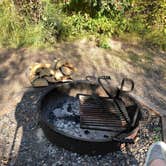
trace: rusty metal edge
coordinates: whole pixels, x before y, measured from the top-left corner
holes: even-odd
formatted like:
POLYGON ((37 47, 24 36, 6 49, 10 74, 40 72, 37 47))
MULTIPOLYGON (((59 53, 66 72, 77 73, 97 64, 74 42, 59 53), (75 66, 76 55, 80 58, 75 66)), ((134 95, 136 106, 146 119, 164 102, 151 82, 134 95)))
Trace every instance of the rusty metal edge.
POLYGON ((130 93, 129 96, 133 97, 141 106, 149 110, 152 114, 153 115, 161 116, 162 113, 163 115, 163 110, 159 108, 156 107, 153 103, 149 102, 146 100, 144 100, 146 99, 142 97, 142 98, 132 93, 130 93), (161 111, 156 111, 159 110, 161 111))
POLYGON ((162 130, 162 139, 166 144, 166 115, 162 115, 164 116, 161 116, 162 130))

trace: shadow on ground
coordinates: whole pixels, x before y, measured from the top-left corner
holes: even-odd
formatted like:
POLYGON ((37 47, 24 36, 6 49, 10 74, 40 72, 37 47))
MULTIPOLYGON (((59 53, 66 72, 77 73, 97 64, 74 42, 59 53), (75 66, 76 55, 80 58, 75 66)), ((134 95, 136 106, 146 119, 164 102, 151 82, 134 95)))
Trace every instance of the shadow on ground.
POLYGON ((135 89, 134 93, 139 96, 146 98, 145 101, 150 102, 157 106, 156 110, 164 114, 166 109, 166 73, 165 68, 166 58, 165 53, 160 53, 148 48, 147 49, 133 46, 123 45, 117 50, 105 50, 97 47, 93 41, 88 42, 84 40, 75 42, 61 44, 53 51, 48 52, 41 50, 15 49, 2 49, 0 52, 0 81, 1 85, 0 102, 0 150, 0 158, 3 158, 4 163, 8 163, 7 157, 2 156, 10 156, 11 161, 9 161, 10 164, 15 163, 19 165, 79 165, 79 161, 83 165, 88 165, 88 163, 99 163, 97 165, 102 165, 109 162, 113 165, 126 161, 128 165, 137 164, 140 158, 136 159, 133 154, 129 154, 121 152, 104 156, 91 157, 79 155, 51 145, 45 138, 38 124, 38 116, 37 105, 44 91, 40 89, 36 89, 26 90, 30 85, 26 75, 26 72, 29 65, 35 62, 50 62, 55 58, 60 58, 68 61, 74 64, 78 69, 78 71, 74 76, 75 79, 83 79, 88 75, 92 75, 96 76, 103 75, 111 75, 112 79, 112 84, 118 85, 123 77, 127 77, 132 78, 135 82, 135 89), (14 139, 14 144, 11 143, 14 139))
POLYGON ((51 166, 56 166, 60 165, 69 166, 69 165, 74 166, 80 165, 82 166, 86 165, 87 166, 105 165, 109 164, 114 165, 138 165, 138 162, 130 151, 119 151, 115 153, 109 153, 105 155, 90 156, 86 155, 80 155, 76 153, 70 152, 64 149, 51 144, 45 137, 38 123, 38 118, 39 114, 38 105, 43 94, 48 91, 48 87, 47 89, 32 89, 24 93, 24 94, 20 102, 17 106, 15 112, 15 118, 16 122, 15 131, 12 138, 13 142, 9 152, 9 160, 7 165, 14 165, 18 166, 25 165, 38 166, 42 165, 51 166), (19 146, 18 144, 19 141, 19 146))
POLYGON ((0 114, 5 113, 7 109, 4 109, 7 102, 12 108, 12 103, 14 104, 21 99, 19 97, 23 90, 24 92, 26 87, 30 86, 26 73, 28 73, 28 69, 29 65, 35 62, 52 62, 54 58, 59 58, 71 62, 78 68, 78 72, 74 76, 75 79, 84 79, 86 75, 93 75, 97 76, 102 75, 111 75, 113 82, 119 84, 123 77, 127 77, 131 78, 135 81, 136 87, 134 93, 139 96, 144 97, 150 102, 154 103, 159 109, 161 106, 161 113, 165 113, 166 105, 166 69, 165 65, 166 61, 166 53, 155 50, 150 48, 146 48, 142 46, 131 45, 123 43, 116 42, 115 46, 119 44, 118 49, 112 48, 112 50, 107 50, 97 47, 94 41, 81 40, 71 43, 62 43, 57 45, 56 49, 51 51, 37 50, 32 50, 23 48, 21 49, 2 49, 0 52, 0 79, 1 89, 0 98, 1 102, 0 107, 1 109, 0 114), (8 101, 11 101, 10 105, 8 101))

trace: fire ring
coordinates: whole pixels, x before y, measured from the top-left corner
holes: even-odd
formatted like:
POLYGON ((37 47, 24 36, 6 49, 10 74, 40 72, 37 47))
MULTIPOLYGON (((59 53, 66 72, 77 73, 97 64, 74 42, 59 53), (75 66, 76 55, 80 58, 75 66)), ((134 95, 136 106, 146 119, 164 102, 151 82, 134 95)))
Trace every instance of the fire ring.
MULTIPOLYGON (((78 118, 79 116, 79 111, 78 94, 92 95, 95 93, 101 97, 105 97, 103 90, 100 85, 96 83, 92 83, 88 81, 74 81, 70 82, 58 84, 50 90, 42 97, 39 108, 39 116, 40 124, 47 138, 53 143, 66 149, 82 154, 101 154, 114 151, 119 150, 122 143, 127 143, 126 140, 133 140, 137 134, 139 128, 139 124, 141 119, 141 112, 139 104, 131 97, 127 94, 125 94, 121 97, 125 100, 127 110, 131 119, 133 119, 134 113, 139 110, 138 115, 135 120, 135 125, 132 127, 119 134, 119 137, 111 137, 110 131, 103 131, 91 129, 86 129, 80 128, 80 122, 78 118), (65 116, 65 120, 64 118, 63 114, 65 116)), ((110 87, 113 89, 115 87, 110 87)))

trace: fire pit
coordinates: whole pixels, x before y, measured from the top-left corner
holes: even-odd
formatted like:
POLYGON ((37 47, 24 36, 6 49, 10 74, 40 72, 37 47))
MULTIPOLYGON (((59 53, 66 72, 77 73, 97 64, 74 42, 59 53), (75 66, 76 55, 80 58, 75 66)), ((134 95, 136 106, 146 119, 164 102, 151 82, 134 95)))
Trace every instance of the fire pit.
MULTIPOLYGON (((119 149, 122 143, 133 143, 135 137, 138 131, 139 123, 141 119, 141 114, 139 104, 131 97, 127 94, 122 94, 121 98, 125 104, 126 109, 129 117, 134 125, 128 126, 127 122, 122 118, 117 119, 113 118, 118 115, 116 113, 114 117, 112 113, 110 115, 105 112, 100 112, 97 116, 106 118, 105 119, 104 123, 101 118, 96 118, 95 112, 92 111, 90 115, 86 114, 87 109, 84 111, 86 104, 85 99, 90 98, 91 102, 90 109, 100 110, 104 108, 109 110, 110 108, 107 104, 111 99, 106 96, 102 88, 98 83, 94 83, 87 81, 73 81, 75 82, 70 82, 58 84, 43 96, 40 106, 40 124, 45 134, 50 141, 60 146, 72 151, 80 153, 95 154, 99 154, 114 151, 119 149), (114 124, 111 129, 111 122, 116 120, 114 124), (89 117, 89 119, 82 119, 85 115, 89 117), (99 102, 105 102, 104 105, 108 107, 102 107, 102 103, 99 102), (97 128, 95 123, 99 124, 97 128), (137 111, 137 116, 134 115, 137 111), (81 99, 79 98, 81 93, 81 99), (113 117, 112 119, 109 117, 113 117)), ((116 88, 111 87, 113 91, 116 88)))

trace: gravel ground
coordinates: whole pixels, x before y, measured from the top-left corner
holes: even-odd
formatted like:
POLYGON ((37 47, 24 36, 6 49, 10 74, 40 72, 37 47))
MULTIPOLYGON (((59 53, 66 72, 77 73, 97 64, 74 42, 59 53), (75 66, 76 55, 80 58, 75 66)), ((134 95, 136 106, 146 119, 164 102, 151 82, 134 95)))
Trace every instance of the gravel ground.
POLYGON ((61 166, 59 165, 67 166, 96 166, 102 165, 100 166, 115 165, 121 166, 130 165, 143 165, 145 159, 146 153, 150 145, 154 142, 161 139, 161 130, 160 121, 159 117, 152 117, 149 124, 145 126, 140 126, 140 131, 134 145, 127 146, 120 151, 103 155, 92 156, 76 154, 51 144, 45 137, 41 129, 38 124, 38 113, 37 104, 43 91, 39 90, 32 90, 25 93, 21 101, 17 106, 16 110, 9 113, 0 117, 0 165, 2 166, 6 165, 27 166, 61 166))

